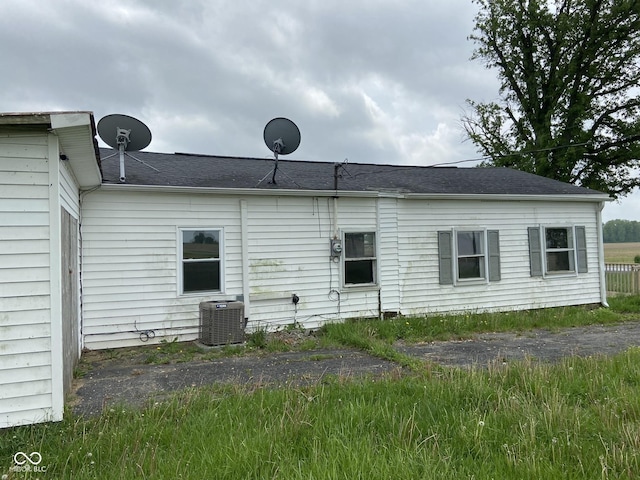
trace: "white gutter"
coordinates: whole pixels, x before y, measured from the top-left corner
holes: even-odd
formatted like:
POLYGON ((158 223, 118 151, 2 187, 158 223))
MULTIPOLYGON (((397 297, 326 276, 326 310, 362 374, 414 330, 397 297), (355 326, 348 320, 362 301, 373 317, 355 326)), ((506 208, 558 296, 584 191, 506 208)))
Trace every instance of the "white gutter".
POLYGON ((598 245, 599 272, 601 304, 606 307, 609 307, 607 300, 607 294, 606 281, 604 255, 603 236, 602 211, 605 205, 605 202, 601 202, 597 207, 596 212, 596 221, 598 245))
POLYGON ((411 200, 474 200, 497 201, 553 201, 576 202, 598 202, 611 201, 611 198, 605 194, 558 194, 550 195, 542 194, 538 195, 524 194, 429 194, 409 193, 404 195, 404 199, 411 200))
MULTIPOLYGON (((171 193, 194 194, 224 195, 235 196, 293 196, 316 197, 335 197, 335 190, 309 190, 287 189, 275 189, 237 188, 198 187, 151 185, 115 184, 108 184, 102 183, 102 190, 127 191, 138 192, 154 192, 171 193)), ((374 198, 378 197, 378 192, 372 191, 341 191, 339 196, 354 197, 369 197, 374 198)))
MULTIPOLYGON (((194 187, 178 186, 154 185, 116 184, 103 183, 101 188, 105 190, 153 192, 196 194, 209 194, 237 196, 292 196, 315 197, 336 197, 336 190, 269 189, 243 188, 194 187)), ((612 200, 607 194, 530 195, 508 194, 423 194, 398 192, 395 197, 410 200, 467 200, 500 201, 547 201, 599 203, 612 200)), ((367 198, 390 197, 390 191, 345 191, 338 191, 340 197, 354 197, 367 198)))

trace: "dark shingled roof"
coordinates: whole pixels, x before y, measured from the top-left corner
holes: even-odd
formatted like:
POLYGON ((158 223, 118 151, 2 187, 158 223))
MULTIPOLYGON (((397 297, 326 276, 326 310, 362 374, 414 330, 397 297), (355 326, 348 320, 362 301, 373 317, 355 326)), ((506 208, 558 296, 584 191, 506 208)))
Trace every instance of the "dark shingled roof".
MULTIPOLYGON (((171 154, 137 151, 130 154, 148 165, 143 164, 126 155, 126 184, 141 185, 263 189, 334 190, 335 163, 279 159, 275 185, 271 182, 274 159, 242 158, 187 154, 171 154)), ((484 194, 517 195, 604 195, 603 193, 508 168, 458 168, 348 163, 339 169, 338 191, 390 191, 404 193, 431 194, 484 194)), ((102 159, 103 183, 119 184, 119 156, 114 149, 100 149, 102 159)))

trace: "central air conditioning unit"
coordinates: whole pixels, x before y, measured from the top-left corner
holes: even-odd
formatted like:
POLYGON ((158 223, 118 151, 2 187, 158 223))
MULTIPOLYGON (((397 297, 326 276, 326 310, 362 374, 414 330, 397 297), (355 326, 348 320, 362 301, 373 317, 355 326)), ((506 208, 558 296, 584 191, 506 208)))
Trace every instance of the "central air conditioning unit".
POLYGON ((199 303, 200 318, 199 329, 199 340, 202 344, 211 346, 233 344, 241 343, 245 341, 245 332, 244 303, 239 301, 217 302, 209 301, 199 303))

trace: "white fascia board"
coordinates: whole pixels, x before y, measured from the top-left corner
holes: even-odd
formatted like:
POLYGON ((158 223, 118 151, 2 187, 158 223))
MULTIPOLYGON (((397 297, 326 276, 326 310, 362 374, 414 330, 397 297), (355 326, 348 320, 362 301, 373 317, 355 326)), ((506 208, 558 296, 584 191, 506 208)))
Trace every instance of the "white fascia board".
POLYGON ((7 125, 33 125, 46 124, 50 125, 53 129, 87 124, 91 122, 92 113, 87 111, 48 112, 41 112, 16 112, 0 113, 0 124, 7 125))
POLYGON ((91 126, 92 122, 92 116, 91 112, 69 112, 51 113, 50 118, 51 128, 54 130, 61 128, 84 126, 84 125, 91 126))
POLYGON ((338 191, 336 196, 336 190, 309 190, 287 189, 275 189, 237 188, 195 187, 152 185, 114 184, 102 184, 100 188, 103 190, 112 191, 153 192, 225 195, 257 196, 293 196, 316 197, 360 197, 377 198, 380 193, 373 191, 338 191))
POLYGON ((487 201, 551 201, 574 202, 585 202, 598 203, 612 200, 607 194, 601 194, 582 195, 578 194, 560 195, 526 195, 484 194, 425 194, 397 193, 373 191, 353 191, 278 189, 232 188, 172 186, 156 185, 109 184, 101 184, 101 190, 152 192, 181 193, 204 194, 230 195, 287 196, 322 197, 356 197, 367 198, 390 197, 420 200, 464 200, 487 201))
POLYGON ((543 201, 566 202, 580 202, 597 203, 614 200, 605 194, 564 194, 546 195, 542 194, 538 195, 500 194, 407 194, 403 197, 407 199, 426 200, 470 200, 493 201, 543 201))
POLYGON ((100 185, 102 178, 98 163, 99 154, 96 150, 95 135, 95 129, 92 112, 65 112, 50 115, 51 119, 51 131, 58 136, 61 149, 60 153, 64 153, 82 190, 100 185))

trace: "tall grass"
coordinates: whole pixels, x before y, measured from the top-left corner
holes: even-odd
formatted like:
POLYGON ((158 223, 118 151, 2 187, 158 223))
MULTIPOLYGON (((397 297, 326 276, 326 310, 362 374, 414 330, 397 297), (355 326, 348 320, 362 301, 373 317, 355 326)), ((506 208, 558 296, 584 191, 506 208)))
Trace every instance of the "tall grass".
POLYGON ((323 336, 337 343, 354 346, 395 361, 399 358, 390 358, 387 354, 392 354, 387 346, 397 341, 413 342, 467 338, 476 333, 488 332, 523 331, 539 328, 554 330, 562 328, 584 325, 617 323, 629 317, 629 312, 640 312, 640 305, 634 305, 634 301, 640 302, 640 297, 619 297, 612 300, 614 308, 598 308, 568 307, 498 313, 463 313, 456 315, 436 315, 416 317, 401 317, 384 320, 355 320, 343 323, 326 324, 320 331, 323 336))
POLYGON ((635 479, 640 471, 640 349, 631 349, 615 357, 569 358, 555 365, 529 361, 505 364, 499 361, 482 370, 432 367, 394 352, 393 342, 465 336, 474 331, 544 328, 620 321, 640 312, 640 297, 612 297, 610 310, 573 308, 503 314, 466 314, 447 317, 401 318, 390 321, 364 321, 328 326, 322 333, 337 342, 351 344, 412 367, 383 378, 351 379, 330 376, 312 387, 271 389, 258 386, 218 385, 179 392, 163 403, 150 403, 143 410, 117 406, 95 418, 81 419, 68 412, 62 422, 0 430, 0 474, 3 479, 31 478, 52 479, 134 479, 205 478, 228 479, 385 479, 389 478, 470 479, 635 479), (45 473, 14 471, 13 456, 16 452, 40 452, 45 473))
MULTIPOLYGON (((107 479, 167 478, 266 479, 386 479, 390 478, 481 479, 636 478, 640 468, 640 349, 633 349, 612 358, 570 358, 555 366, 526 362, 473 370, 445 369, 395 378, 343 382, 337 379, 303 389, 287 388, 274 390, 251 387, 214 387, 186 390, 166 403, 152 404, 142 411, 116 408, 93 420, 71 418, 60 423, 3 430, 0 448, 0 472, 8 471, 12 455, 18 451, 39 451, 48 470, 40 478, 107 479)), ((8 472, 8 478, 22 478, 22 473, 8 472)))
POLYGON ((640 295, 619 295, 608 299, 611 311, 619 315, 623 318, 629 318, 640 319, 640 299, 640 295))

